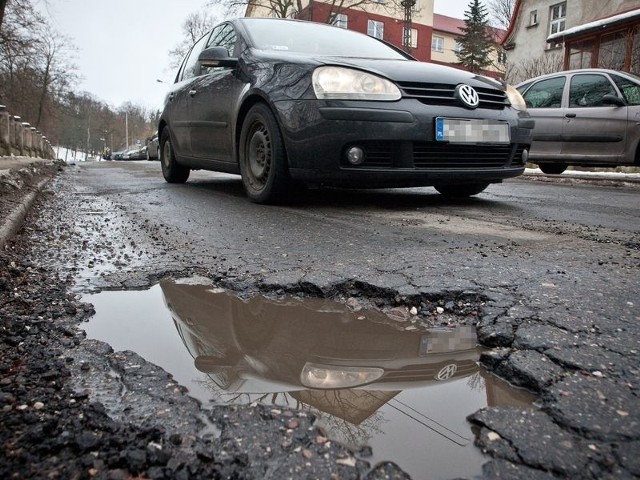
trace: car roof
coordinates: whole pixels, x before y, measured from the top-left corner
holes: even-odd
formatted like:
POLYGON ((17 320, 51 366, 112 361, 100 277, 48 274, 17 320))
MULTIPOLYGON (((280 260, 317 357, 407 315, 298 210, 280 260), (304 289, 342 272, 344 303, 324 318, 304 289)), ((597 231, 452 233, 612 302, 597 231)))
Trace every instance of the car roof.
POLYGON ((638 81, 638 77, 625 71, 621 71, 609 69, 597 68, 585 68, 583 69, 576 69, 566 70, 550 73, 527 79, 517 84, 516 88, 530 83, 536 81, 547 78, 551 78, 556 76, 565 75, 570 75, 578 73, 599 73, 614 74, 624 76, 633 80, 638 81))

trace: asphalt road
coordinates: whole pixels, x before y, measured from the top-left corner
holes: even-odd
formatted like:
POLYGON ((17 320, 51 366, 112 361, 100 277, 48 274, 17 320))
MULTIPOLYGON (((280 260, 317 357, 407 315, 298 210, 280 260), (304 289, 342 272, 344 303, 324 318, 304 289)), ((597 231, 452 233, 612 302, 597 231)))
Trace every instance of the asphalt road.
POLYGON ((429 188, 375 191, 320 190, 308 192, 285 206, 258 206, 245 199, 239 178, 196 171, 186 185, 167 185, 162 179, 158 162, 102 162, 71 165, 53 184, 40 235, 58 240, 55 230, 69 232, 54 252, 45 240, 34 248, 47 260, 75 277, 78 291, 147 287, 168 274, 198 273, 238 289, 277 290, 331 295, 341 285, 357 287, 364 296, 373 289, 390 292, 397 303, 417 298, 443 299, 470 291, 484 300, 477 327, 481 344, 492 348, 481 361, 500 376, 535 393, 539 410, 529 411, 508 407, 492 407, 472 415, 471 422, 478 427, 478 446, 495 458, 484 471, 489 477, 508 476, 522 467, 534 478, 633 478, 640 475, 640 412, 638 408, 640 332, 640 296, 637 288, 640 275, 640 190, 638 184, 605 181, 550 181, 546 178, 526 177, 491 186, 486 192, 468 200, 448 201, 429 188))

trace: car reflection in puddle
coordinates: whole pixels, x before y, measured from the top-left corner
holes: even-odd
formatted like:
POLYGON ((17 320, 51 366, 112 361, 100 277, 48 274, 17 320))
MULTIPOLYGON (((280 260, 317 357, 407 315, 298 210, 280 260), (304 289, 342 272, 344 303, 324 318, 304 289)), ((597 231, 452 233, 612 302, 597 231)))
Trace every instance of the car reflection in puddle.
POLYGON ((271 299, 259 295, 244 300, 224 290, 189 280, 164 280, 160 284, 165 301, 184 344, 194 359, 195 368, 208 375, 219 399, 227 404, 261 402, 312 410, 330 437, 357 448, 370 444, 375 452, 390 456, 418 479, 428 450, 431 478, 450 478, 455 475, 477 475, 484 460, 472 444, 472 435, 465 416, 489 404, 531 404, 529 396, 506 385, 480 370, 477 362, 481 351, 476 342, 475 326, 417 331, 409 322, 400 323, 376 309, 354 309, 330 300, 288 297, 271 299), (463 448, 465 453, 451 451, 451 447, 463 448))

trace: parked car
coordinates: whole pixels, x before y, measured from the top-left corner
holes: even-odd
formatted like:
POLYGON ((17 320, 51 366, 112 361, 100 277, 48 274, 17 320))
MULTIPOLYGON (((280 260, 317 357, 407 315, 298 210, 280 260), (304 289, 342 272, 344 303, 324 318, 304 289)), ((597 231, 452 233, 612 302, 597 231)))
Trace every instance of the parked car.
POLYGON ((137 160, 146 159, 146 147, 137 146, 130 149, 123 153, 122 158, 124 160, 137 160))
POLYGON ((240 174, 248 197, 256 203, 281 202, 292 187, 304 185, 363 187, 403 187, 432 185, 445 196, 469 196, 481 192, 490 184, 524 173, 533 125, 520 94, 514 88, 492 79, 449 67, 419 62, 400 50, 370 36, 323 24, 271 18, 242 18, 224 22, 198 40, 186 56, 167 95, 158 128, 163 176, 169 183, 186 182, 191 169, 205 169, 240 174))
POLYGON ((522 82, 516 88, 523 94, 529 113, 536 120, 529 160, 537 164, 544 173, 559 174, 565 171, 568 166, 595 167, 612 167, 622 165, 640 165, 640 129, 638 125, 640 117, 640 77, 629 73, 603 69, 579 69, 549 74, 522 82))
POLYGON ((120 150, 122 151, 117 151, 112 153, 112 156, 111 156, 113 160, 122 160, 123 158, 123 156, 126 151, 127 150, 120 150))
POLYGON ((158 135, 154 134, 146 143, 146 160, 155 160, 159 159, 160 154, 159 150, 159 146, 158 135))

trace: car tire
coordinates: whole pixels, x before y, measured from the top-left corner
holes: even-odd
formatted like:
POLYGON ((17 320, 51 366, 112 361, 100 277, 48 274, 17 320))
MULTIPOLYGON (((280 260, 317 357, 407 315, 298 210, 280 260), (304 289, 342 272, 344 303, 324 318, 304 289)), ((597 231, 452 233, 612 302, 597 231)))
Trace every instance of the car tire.
POLYGON ((483 192, 489 185, 489 183, 466 183, 464 184, 443 184, 435 185, 434 188, 441 194, 447 197, 454 198, 466 198, 483 192))
POLYGON ((239 163, 243 185, 248 198, 253 202, 262 204, 277 203, 283 200, 286 192, 290 190, 291 182, 287 162, 286 153, 277 121, 270 109, 264 103, 258 103, 249 110, 243 122, 239 148, 239 163))
POLYGON ((561 164, 553 164, 547 163, 549 164, 539 164, 538 166, 543 173, 548 174, 552 174, 554 175, 563 173, 567 168, 567 165, 561 164))
POLYGON ((168 129, 164 129, 161 138, 161 165, 163 176, 168 183, 183 183, 187 181, 190 174, 190 169, 186 167, 177 164, 168 129))

